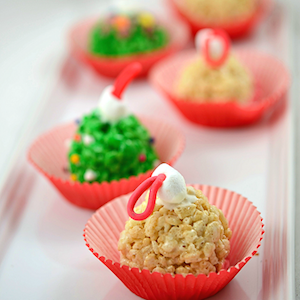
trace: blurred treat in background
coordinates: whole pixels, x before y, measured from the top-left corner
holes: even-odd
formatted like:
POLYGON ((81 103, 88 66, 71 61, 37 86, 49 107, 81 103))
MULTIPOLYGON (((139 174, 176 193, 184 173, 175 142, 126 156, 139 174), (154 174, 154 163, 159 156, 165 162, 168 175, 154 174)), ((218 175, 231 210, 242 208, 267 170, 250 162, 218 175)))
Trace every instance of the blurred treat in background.
POLYGON ((184 9, 192 18, 199 19, 208 24, 217 26, 218 24, 223 23, 225 24, 230 22, 234 19, 236 21, 248 18, 254 13, 257 8, 258 4, 258 0, 209 0, 211 1, 203 0, 184 0, 184 9))
POLYGON ((206 27, 217 28, 222 28, 233 38, 239 38, 248 34, 257 24, 264 15, 265 15, 269 8, 272 0, 196 0, 168 0, 168 2, 173 9, 190 27, 193 34, 196 34, 197 31, 206 27))
POLYGON ((187 100, 185 101, 214 103, 212 102, 227 102, 228 100, 236 102, 243 103, 250 101, 253 94, 253 80, 250 73, 234 55, 230 55, 225 64, 219 69, 211 68, 207 65, 202 57, 197 58, 186 66, 180 75, 175 85, 176 93, 177 91, 179 97, 187 100))
POLYGON ((134 61, 140 62, 143 68, 141 76, 146 75, 153 64, 183 48, 189 40, 190 36, 187 25, 176 19, 161 17, 140 5, 136 5, 135 2, 129 1, 127 6, 125 1, 118 1, 117 4, 108 6, 107 11, 100 16, 87 19, 77 24, 71 29, 70 36, 70 45, 72 53, 81 61, 85 64, 91 67, 98 73, 105 76, 116 77, 119 72, 129 64, 134 61))
POLYGON ((232 102, 245 103, 250 101, 253 96, 254 85, 254 81, 250 72, 231 51, 230 46, 230 41, 226 33, 221 30, 204 29, 198 32, 196 36, 196 45, 199 55, 182 69, 178 76, 178 80, 174 83, 174 88, 179 97, 186 100, 184 101, 213 103, 216 102, 232 102))
POLYGON ((92 29, 90 33, 89 48, 90 52, 96 55, 111 57, 122 57, 135 54, 146 53, 157 50, 166 46, 169 38, 166 30, 159 24, 153 14, 142 11, 138 13, 120 13, 112 14, 100 20, 92 29))
POLYGON ((289 85, 289 75, 284 65, 271 56, 245 47, 231 50, 230 41, 226 33, 219 29, 205 29, 197 34, 196 39, 197 50, 186 50, 159 63, 151 70, 150 81, 169 101, 174 104, 187 119, 197 124, 214 127, 231 127, 248 125, 258 121, 265 114, 272 111, 286 93, 289 85))

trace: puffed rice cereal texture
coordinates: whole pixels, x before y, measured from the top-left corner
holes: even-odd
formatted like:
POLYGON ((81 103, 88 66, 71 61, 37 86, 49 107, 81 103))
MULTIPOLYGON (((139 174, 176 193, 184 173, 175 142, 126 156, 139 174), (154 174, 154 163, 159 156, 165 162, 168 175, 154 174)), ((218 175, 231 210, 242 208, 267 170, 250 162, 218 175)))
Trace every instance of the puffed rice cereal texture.
MULTIPOLYGON (((229 255, 230 249, 230 245, 231 231, 228 226, 228 223, 221 210, 210 204, 202 192, 191 187, 187 187, 188 194, 196 196, 197 200, 191 205, 184 207, 179 206, 173 210, 169 210, 162 206, 156 204, 152 215, 145 220, 141 221, 137 221, 130 219, 126 222, 125 229, 120 235, 118 249, 121 253, 120 264, 141 269, 147 269, 151 272, 169 273, 173 275, 180 274, 184 276, 188 274, 204 274, 208 275, 211 272, 219 272, 225 259, 229 255)), ((147 204, 147 200, 134 209, 139 214, 144 211, 147 204)))
POLYGON ((256 10, 258 6, 258 0, 177 0, 178 3, 182 10, 191 18, 195 21, 200 21, 208 26, 210 25, 227 24, 225 23, 235 22, 251 17, 256 10))
POLYGON ((175 90, 180 99, 190 102, 196 102, 211 103, 232 101, 240 103, 244 103, 250 100, 253 95, 254 90, 252 77, 247 69, 231 54, 224 65, 218 68, 212 68, 206 63, 202 57, 199 58, 187 65, 180 74, 178 79, 176 82, 175 90))

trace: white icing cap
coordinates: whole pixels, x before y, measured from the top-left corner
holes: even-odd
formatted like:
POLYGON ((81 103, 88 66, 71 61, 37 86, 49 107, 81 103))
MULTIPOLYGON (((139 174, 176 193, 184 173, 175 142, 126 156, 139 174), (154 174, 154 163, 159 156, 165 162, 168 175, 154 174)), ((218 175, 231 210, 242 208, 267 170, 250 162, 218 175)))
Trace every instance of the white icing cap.
POLYGON ((159 199, 157 199, 157 203, 162 205, 171 204, 177 204, 182 202, 187 196, 186 185, 185 181, 182 175, 176 170, 167 164, 163 163, 156 168, 151 177, 161 174, 167 175, 165 180, 164 180, 162 185, 159 189, 157 195, 159 199))
POLYGON ((108 122, 116 122, 125 117, 129 115, 130 113, 125 103, 124 99, 120 100, 115 96, 112 93, 114 87, 113 86, 109 86, 105 88, 100 97, 99 103, 98 105, 103 121, 108 122))
POLYGON ((154 170, 152 177, 148 178, 134 190, 129 199, 127 206, 128 215, 133 219, 137 221, 145 220, 147 218, 152 214, 155 204, 162 205, 171 211, 177 207, 184 207, 189 206, 198 200, 195 195, 188 195, 184 178, 180 173, 166 163, 163 163, 154 170), (148 195, 148 201, 147 206, 144 212, 137 214, 134 210, 135 205, 142 195, 150 187, 150 191, 148 195))
POLYGON ((195 37, 195 44, 196 48, 199 52, 202 51, 204 44, 206 40, 213 32, 213 30, 211 29, 203 29, 198 31, 195 37))
POLYGON ((116 122, 129 115, 130 113, 122 96, 123 93, 128 84, 141 72, 142 68, 141 63, 135 62, 130 64, 125 68, 123 70, 118 76, 115 81, 114 86, 109 86, 105 88, 101 95, 98 106, 102 117, 103 121, 108 122, 112 122, 110 123, 116 122))

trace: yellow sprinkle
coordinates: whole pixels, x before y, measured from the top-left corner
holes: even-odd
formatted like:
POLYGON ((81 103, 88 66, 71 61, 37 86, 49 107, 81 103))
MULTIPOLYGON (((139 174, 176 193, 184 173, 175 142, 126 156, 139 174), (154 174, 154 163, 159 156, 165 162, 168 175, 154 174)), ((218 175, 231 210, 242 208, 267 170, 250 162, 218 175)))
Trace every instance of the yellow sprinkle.
POLYGON ((80 158, 78 154, 72 154, 70 158, 71 163, 77 164, 79 162, 80 158))
POLYGON ((139 23, 144 27, 149 28, 153 27, 155 24, 155 20, 153 16, 149 13, 143 13, 139 15, 138 18, 139 23))
POLYGON ((72 181, 76 181, 77 179, 77 175, 75 174, 71 174, 70 178, 72 181))

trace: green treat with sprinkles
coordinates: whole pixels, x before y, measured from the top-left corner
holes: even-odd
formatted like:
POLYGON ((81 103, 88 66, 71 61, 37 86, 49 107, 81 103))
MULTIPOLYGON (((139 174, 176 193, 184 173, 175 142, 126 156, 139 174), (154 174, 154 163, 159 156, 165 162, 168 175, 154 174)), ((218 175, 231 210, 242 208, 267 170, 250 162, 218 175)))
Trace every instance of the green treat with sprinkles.
POLYGON ((153 169, 158 159, 158 157, 152 144, 153 140, 146 129, 135 116, 130 115, 114 123, 104 122, 98 109, 96 109, 90 114, 83 117, 72 141, 68 155, 69 161, 69 167, 72 179, 81 182, 99 182, 117 180, 146 172, 153 169), (90 178, 87 174, 92 175, 90 178))
POLYGON ((124 15, 120 14, 112 16, 104 20, 100 21, 97 25, 93 27, 90 33, 89 49, 92 54, 110 57, 117 57, 150 52, 162 48, 168 44, 168 35, 166 31, 162 26, 158 25, 154 17, 149 13, 137 13, 139 14, 124 15))

